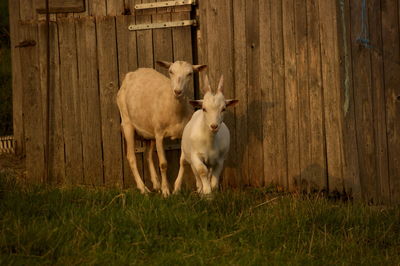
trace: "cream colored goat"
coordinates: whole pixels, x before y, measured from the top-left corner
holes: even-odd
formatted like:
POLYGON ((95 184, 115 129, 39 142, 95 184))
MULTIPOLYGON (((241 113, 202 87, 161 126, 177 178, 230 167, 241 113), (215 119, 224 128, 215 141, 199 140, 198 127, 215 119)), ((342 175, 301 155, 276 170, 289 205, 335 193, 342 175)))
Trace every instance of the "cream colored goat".
POLYGON ((167 162, 163 146, 163 140, 168 137, 172 139, 181 138, 184 127, 189 120, 193 112, 186 95, 188 90, 188 84, 194 71, 201 71, 207 67, 204 65, 195 65, 182 61, 177 61, 173 63, 158 61, 157 63, 161 66, 169 69, 170 79, 153 69, 147 68, 140 68, 133 72, 127 74, 117 95, 117 102, 120 112, 122 122, 121 124, 126 142, 127 152, 127 158, 138 188, 143 193, 150 192, 143 182, 138 171, 135 153, 135 144, 134 137, 136 133, 147 139, 151 140, 147 155, 151 179, 154 190, 160 190, 160 183, 154 165, 152 155, 154 147, 154 141, 156 145, 162 179, 161 188, 163 196, 167 196, 170 194, 167 176, 167 162))
POLYGON ((220 174, 223 168, 223 163, 229 150, 230 140, 230 135, 229 130, 223 121, 224 113, 227 107, 236 105, 239 100, 226 100, 223 94, 222 85, 223 87, 223 79, 222 75, 217 90, 213 91, 209 84, 208 78, 205 79, 204 100, 190 101, 193 106, 202 108, 196 111, 184 129, 182 138, 180 164, 179 172, 174 187, 174 194, 180 190, 184 173, 184 165, 186 162, 190 164, 196 178, 197 192, 203 194, 209 194, 214 190, 218 188, 220 174))

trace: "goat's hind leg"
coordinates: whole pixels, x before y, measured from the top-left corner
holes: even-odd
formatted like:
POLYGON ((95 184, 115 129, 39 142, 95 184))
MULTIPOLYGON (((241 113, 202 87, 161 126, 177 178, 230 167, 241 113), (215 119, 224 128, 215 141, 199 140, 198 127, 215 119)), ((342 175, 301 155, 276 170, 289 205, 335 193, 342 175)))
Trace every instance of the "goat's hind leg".
POLYGON ((150 173, 151 179, 153 185, 153 189, 157 191, 159 191, 161 188, 160 182, 155 168, 153 158, 153 154, 155 142, 155 140, 150 140, 150 143, 149 148, 147 151, 147 159, 150 173))
POLYGON ((135 138, 134 140, 135 131, 134 127, 130 124, 123 124, 125 123, 121 124, 123 131, 126 143, 127 158, 135 180, 138 188, 141 192, 143 194, 150 192, 143 182, 138 171, 136 158, 135 151, 135 138))
POLYGON ((161 179, 162 177, 161 184, 161 188, 163 196, 166 197, 170 195, 169 185, 167 175, 167 162, 164 150, 163 143, 163 136, 157 135, 156 136, 156 144, 157 152, 159 160, 159 164, 161 173, 161 179))

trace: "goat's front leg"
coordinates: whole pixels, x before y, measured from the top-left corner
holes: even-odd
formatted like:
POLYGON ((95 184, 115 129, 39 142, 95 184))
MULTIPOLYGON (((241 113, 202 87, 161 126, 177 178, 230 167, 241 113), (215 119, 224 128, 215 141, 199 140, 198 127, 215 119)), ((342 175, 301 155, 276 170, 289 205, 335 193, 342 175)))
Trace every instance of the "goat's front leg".
POLYGON ((150 173, 151 179, 153 185, 153 189, 157 191, 159 191, 161 187, 160 184, 159 180, 154 164, 153 158, 153 154, 155 142, 154 140, 150 140, 150 143, 149 148, 147 152, 147 159, 150 173))
POLYGON ((212 170, 211 177, 211 187, 212 191, 216 191, 214 190, 218 189, 219 182, 219 178, 223 168, 223 161, 219 161, 216 165, 212 170))
POLYGON ((192 171, 194 174, 196 181, 197 193, 202 193, 202 182, 199 175, 197 171, 194 167, 192 163, 191 166, 192 171))
MULTIPOLYGON (((192 156, 192 168, 196 176, 196 180, 200 180, 201 184, 201 193, 206 194, 210 194, 211 192, 211 188, 209 171, 206 165, 202 162, 198 156, 192 156)), ((199 184, 198 187, 199 189, 199 184)))
POLYGON ((164 150, 163 143, 163 136, 161 135, 156 135, 156 145, 158 157, 159 159, 159 163, 161 174, 162 179, 161 184, 161 188, 163 196, 166 197, 170 195, 169 185, 167 175, 167 162, 164 150))
POLYGON ((183 151, 181 151, 180 162, 180 166, 177 178, 176 179, 174 185, 174 189, 173 193, 175 194, 179 192, 181 188, 183 178, 184 174, 185 166, 185 160, 184 156, 183 151))

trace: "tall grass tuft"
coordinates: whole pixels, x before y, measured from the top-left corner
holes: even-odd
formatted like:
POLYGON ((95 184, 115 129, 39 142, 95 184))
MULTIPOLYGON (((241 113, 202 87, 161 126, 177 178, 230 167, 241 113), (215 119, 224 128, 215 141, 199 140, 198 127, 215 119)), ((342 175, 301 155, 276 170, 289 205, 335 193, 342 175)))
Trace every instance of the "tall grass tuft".
POLYGON ((206 200, 193 193, 186 192, 166 199, 157 194, 143 196, 135 190, 126 190, 76 187, 72 188, 51 188, 40 186, 21 187, 18 183, 2 175, 0 180, 0 264, 13 265, 56 264, 74 265, 81 264, 122 265, 133 264, 160 265, 185 265, 220 264, 239 265, 282 264, 374 264, 400 265, 400 224, 399 207, 369 206, 357 203, 333 201, 315 196, 299 196, 279 194, 264 190, 228 191, 216 194, 213 200, 206 200))

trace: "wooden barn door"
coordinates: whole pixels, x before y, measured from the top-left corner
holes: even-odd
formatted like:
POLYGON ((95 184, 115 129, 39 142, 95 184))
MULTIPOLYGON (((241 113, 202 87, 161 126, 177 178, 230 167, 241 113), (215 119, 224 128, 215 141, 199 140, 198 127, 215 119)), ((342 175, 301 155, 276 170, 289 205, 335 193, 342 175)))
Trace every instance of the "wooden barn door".
MULTIPOLYGON (((126 159, 120 125, 120 117, 116 102, 116 95, 127 72, 143 67, 155 68, 166 76, 168 71, 155 65, 156 60, 170 61, 183 60, 193 63, 193 54, 192 27, 188 26, 192 9, 191 1, 180 1, 178 6, 159 7, 161 1, 133 0, 125 1, 119 0, 86 5, 86 12, 57 14, 51 12, 50 21, 50 81, 49 143, 46 145, 47 107, 47 28, 44 16, 37 13, 34 8, 30 17, 19 17, 21 21, 13 30, 14 44, 20 47, 15 49, 14 64, 15 81, 21 80, 20 84, 14 83, 15 108, 21 111, 23 119, 23 138, 26 149, 27 178, 32 181, 56 184, 129 187, 136 186, 130 168, 126 159), (185 21, 183 27, 180 21, 185 21)), ((179 165, 180 146, 178 142, 167 141, 165 145, 169 165, 168 176, 172 184, 177 174, 179 165)), ((143 140, 137 139, 136 153, 140 172, 147 185, 151 187, 148 167, 144 157, 145 144, 143 140)), ((194 81, 190 86, 194 93, 194 81)), ((19 14, 14 14, 17 21, 19 14)))
MULTIPOLYGON (((192 29, 188 24, 191 17, 192 6, 190 1, 180 1, 186 3, 183 5, 178 5, 174 6, 176 2, 166 2, 150 0, 149 1, 143 0, 141 4, 135 4, 135 16, 119 16, 116 20, 118 50, 119 72, 120 85, 126 73, 140 67, 147 67, 154 68, 168 77, 168 70, 158 66, 154 63, 160 60, 173 62, 179 60, 186 61, 192 63, 194 59, 193 54, 192 29)), ((179 169, 180 141, 176 141, 166 140, 164 145, 168 162, 168 176, 170 181, 171 187, 177 175, 179 169)), ((141 140, 136 140, 136 153, 139 166, 139 170, 144 177, 145 182, 148 187, 152 187, 145 151, 145 141, 141 140)), ((134 181, 129 165, 124 154, 124 179, 126 185, 133 185, 134 181)), ((194 83, 192 82, 190 85, 194 97, 194 83)), ((155 163, 158 164, 157 155, 154 153, 155 163)))

